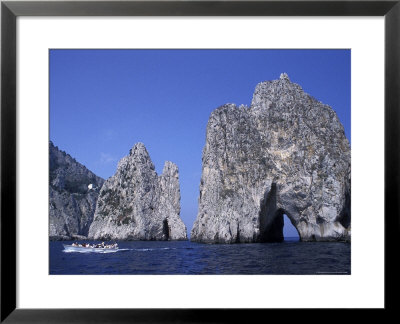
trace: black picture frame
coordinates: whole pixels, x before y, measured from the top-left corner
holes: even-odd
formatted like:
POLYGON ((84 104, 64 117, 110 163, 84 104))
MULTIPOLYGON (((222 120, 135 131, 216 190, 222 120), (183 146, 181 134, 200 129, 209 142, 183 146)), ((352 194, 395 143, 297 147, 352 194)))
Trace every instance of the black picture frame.
POLYGON ((277 310, 259 309, 248 310, 208 309, 52 309, 16 309, 16 303, 16 205, 16 165, 17 161, 16 152, 16 19, 20 16, 384 16, 385 24, 385 180, 385 311, 396 308, 395 290, 398 283, 396 267, 390 265, 398 252, 394 250, 400 227, 399 215, 400 206, 399 183, 400 179, 399 166, 400 145, 399 140, 400 116, 400 0, 390 1, 286 1, 263 0, 259 1, 89 1, 1 1, 1 239, 0 243, 1 257, 1 322, 10 323, 108 323, 115 322, 122 323, 133 322, 137 323, 160 322, 164 323, 237 322, 240 315, 244 315, 252 322, 251 318, 270 316, 264 313, 277 310))

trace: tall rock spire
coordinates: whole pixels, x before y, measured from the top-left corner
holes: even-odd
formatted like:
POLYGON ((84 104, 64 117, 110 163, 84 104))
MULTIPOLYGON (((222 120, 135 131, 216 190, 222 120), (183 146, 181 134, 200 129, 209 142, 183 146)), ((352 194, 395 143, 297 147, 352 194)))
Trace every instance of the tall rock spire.
POLYGON ((283 237, 283 215, 286 214, 296 228, 302 241, 325 241, 350 240, 350 145, 344 133, 344 129, 336 114, 330 107, 319 102, 303 91, 299 85, 291 82, 286 74, 282 73, 279 80, 261 82, 256 86, 250 109, 239 108, 232 104, 221 106, 211 113, 207 127, 206 142, 203 151, 203 161, 198 214, 191 232, 191 240, 201 242, 218 243, 282 241, 283 237))
POLYGON ((180 217, 180 200, 179 175, 177 166, 171 162, 165 162, 163 175, 158 176, 148 153, 143 143, 136 143, 127 155, 119 161, 116 173, 104 183, 99 195, 93 222, 89 230, 89 237, 94 239, 147 240, 187 240, 186 228, 180 217))

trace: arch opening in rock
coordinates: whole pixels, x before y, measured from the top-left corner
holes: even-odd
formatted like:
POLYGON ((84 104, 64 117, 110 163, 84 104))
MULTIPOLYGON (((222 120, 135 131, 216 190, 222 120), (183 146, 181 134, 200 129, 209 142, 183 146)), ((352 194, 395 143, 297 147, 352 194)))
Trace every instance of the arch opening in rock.
POLYGON ((283 216, 284 221, 283 234, 283 236, 285 241, 300 241, 300 238, 299 233, 297 229, 294 225, 290 218, 285 214, 283 216))
POLYGON ((163 239, 165 240, 169 240, 170 234, 170 229, 168 224, 168 220, 166 219, 164 219, 163 222, 163 239))
POLYGON ((261 202, 259 217, 260 233, 258 241, 261 242, 283 242, 285 237, 284 232, 284 218, 288 219, 287 220, 287 228, 290 229, 290 235, 299 238, 300 236, 292 217, 283 209, 277 207, 277 186, 275 183, 271 183, 271 188, 265 195, 261 202))

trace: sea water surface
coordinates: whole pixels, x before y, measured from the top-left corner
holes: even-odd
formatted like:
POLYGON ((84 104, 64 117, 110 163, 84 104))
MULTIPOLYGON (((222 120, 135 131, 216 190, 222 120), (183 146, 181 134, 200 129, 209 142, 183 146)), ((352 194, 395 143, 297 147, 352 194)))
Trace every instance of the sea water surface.
MULTIPOLYGON (((54 275, 71 274, 83 275, 108 274, 122 275, 145 274, 187 275, 200 274, 219 274, 223 275, 236 274, 275 274, 350 274, 350 253, 351 247, 350 243, 328 242, 300 242, 296 239, 289 238, 281 243, 226 244, 203 244, 186 241, 117 241, 120 249, 117 253, 95 253, 65 252, 62 244, 72 244, 74 241, 51 241, 49 249, 49 273, 54 275)), ((100 243, 91 241, 88 243, 100 243)))

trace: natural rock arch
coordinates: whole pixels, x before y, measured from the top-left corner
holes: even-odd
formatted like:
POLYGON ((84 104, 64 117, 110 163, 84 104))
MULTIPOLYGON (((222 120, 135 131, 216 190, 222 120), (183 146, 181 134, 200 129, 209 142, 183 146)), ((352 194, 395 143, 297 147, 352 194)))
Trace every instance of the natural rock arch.
POLYGON ((207 126, 206 142, 203 151, 198 216, 192 228, 191 241, 214 243, 236 243, 274 241, 282 240, 283 214, 287 215, 297 230, 301 241, 337 241, 350 240, 350 185, 351 181, 350 170, 351 161, 349 143, 345 135, 343 127, 333 109, 305 93, 299 85, 291 82, 286 74, 282 74, 279 80, 261 82, 256 87, 250 107, 227 104, 216 109, 211 113, 207 126))
POLYGON ((283 231, 284 225, 284 216, 285 214, 291 223, 297 231, 300 240, 302 240, 301 235, 297 227, 297 223, 295 218, 279 203, 279 196, 277 192, 277 184, 272 182, 270 190, 265 193, 264 197, 261 201, 260 205, 259 222, 259 233, 258 242, 282 242, 284 239, 283 231))

